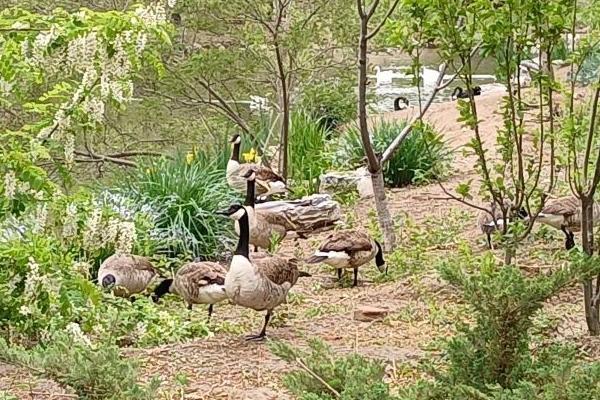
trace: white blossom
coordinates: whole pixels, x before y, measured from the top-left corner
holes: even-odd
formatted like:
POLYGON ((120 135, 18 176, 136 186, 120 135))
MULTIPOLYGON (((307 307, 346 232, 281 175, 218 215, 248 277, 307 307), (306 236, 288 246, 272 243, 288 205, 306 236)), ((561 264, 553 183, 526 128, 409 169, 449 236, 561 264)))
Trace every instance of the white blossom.
POLYGON ((105 99, 110 95, 110 90, 111 88, 110 81, 109 77, 107 73, 103 73, 101 76, 100 81, 100 88, 101 96, 104 100, 105 99))
POLYGON ((8 96, 11 92, 13 87, 14 87, 14 83, 13 83, 6 81, 1 78, 0 79, 0 95, 4 96, 8 96))
POLYGON ((26 62, 29 62, 30 57, 31 47, 29 39, 26 39, 21 42, 21 54, 23 58, 24 58, 26 62))
POLYGON ((16 189, 16 193, 19 193, 26 194, 29 192, 30 188, 30 184, 29 182, 19 181, 17 183, 16 189))
POLYGON ((168 7, 173 8, 176 6, 177 0, 167 0, 167 3, 168 7))
POLYGON ((78 20, 82 22, 85 22, 87 18, 85 11, 86 10, 82 10, 77 12, 74 14, 74 17, 78 20))
POLYGON ((84 88, 91 88, 91 87, 95 82, 98 77, 98 74, 95 67, 91 65, 86 68, 86 69, 82 78, 82 82, 81 83, 84 88))
POLYGON ((65 329, 71 336, 74 340, 74 341, 87 346, 91 346, 91 342, 89 338, 83 333, 79 324, 72 322, 67 325, 65 329))
POLYGON ((120 226, 120 222, 117 218, 111 217, 101 233, 102 236, 101 247, 105 247, 116 242, 117 237, 119 233, 120 226))
POLYGON ((146 33, 142 31, 138 32, 135 44, 136 55, 140 56, 145 48, 147 41, 148 38, 146 33))
POLYGON ((14 292, 17 286, 22 280, 21 276, 19 274, 15 274, 6 284, 6 286, 8 289, 9 293, 10 293, 14 292))
POLYGON ((142 337, 146 334, 147 330, 147 325, 143 322, 141 321, 137 323, 132 333, 134 337, 138 339, 142 337))
POLYGON ((19 312, 20 314, 25 316, 30 315, 34 312, 32 310, 29 306, 23 305, 20 308, 19 312))
POLYGON ((11 25, 11 29, 20 30, 30 29, 30 24, 25 22, 20 21, 16 21, 11 25))
POLYGON ((43 203, 38 204, 35 212, 33 225, 32 230, 35 233, 39 233, 45 230, 48 217, 48 211, 47 204, 43 203))
POLYGON ((140 7, 136 10, 136 14, 139 19, 145 24, 152 27, 162 24, 166 23, 166 12, 165 8, 162 4, 158 3, 153 3, 144 7, 140 7))
POLYGON ((100 224, 102 214, 102 210, 99 208, 95 208, 86 223, 86 229, 83 235, 83 246, 88 250, 93 250, 98 248, 98 243, 97 239, 98 235, 98 231, 100 224))
POLYGON ((112 96, 118 103, 122 103, 125 101, 125 97, 121 85, 116 81, 112 81, 110 85, 112 96))
POLYGON ((96 54, 98 47, 98 40, 96 32, 93 31, 85 35, 80 36, 69 42, 67 50, 66 61, 69 67, 76 71, 82 72, 92 67, 95 60, 96 54))
POLYGON ((89 99, 83 103, 83 108, 86 112, 91 120, 97 122, 103 122, 104 118, 105 105, 103 101, 95 98, 96 99, 89 99))
POLYGON ((132 222, 121 222, 119 229, 119 234, 118 241, 115 246, 117 253, 131 253, 136 237, 136 233, 135 224, 132 222))
POLYGON ((27 299, 34 298, 38 284, 42 282, 43 280, 40 274, 39 270, 39 266, 33 257, 29 257, 28 267, 29 271, 26 277, 25 282, 24 297, 27 299))
POLYGON ((17 180, 14 171, 10 170, 5 174, 4 181, 4 193, 5 195, 9 200, 14 199, 15 193, 16 195, 17 185, 17 180))
POLYGON ((70 238, 76 236, 78 228, 77 225, 78 220, 77 215, 77 207, 75 203, 71 203, 67 205, 65 218, 63 223, 63 227, 62 234, 63 238, 70 238))
POLYGON ((37 139, 41 141, 42 140, 44 140, 48 138, 54 127, 54 125, 50 126, 48 126, 43 128, 39 133, 37 136, 37 139))

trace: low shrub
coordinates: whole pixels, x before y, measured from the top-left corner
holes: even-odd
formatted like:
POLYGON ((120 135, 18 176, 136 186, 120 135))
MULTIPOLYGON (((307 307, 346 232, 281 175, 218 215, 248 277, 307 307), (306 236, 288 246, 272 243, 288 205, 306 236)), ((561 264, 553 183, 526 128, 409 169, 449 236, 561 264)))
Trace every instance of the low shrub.
MULTIPOLYGON (((431 126, 424 124, 414 128, 384 167, 384 179, 387 186, 392 187, 401 187, 413 184, 417 184, 444 177, 448 171, 451 153, 442 135, 434 130, 431 126)), ((356 167, 364 164, 364 153, 358 127, 352 126, 340 138, 339 149, 336 155, 336 163, 339 167, 348 169, 348 164, 356 167)), ((396 121, 392 122, 382 121, 373 128, 372 139, 375 151, 382 153, 400 133, 406 125, 406 121, 396 121)))
POLYGON ((225 171, 201 152, 182 154, 172 159, 163 159, 148 161, 140 167, 117 180, 114 192, 133 201, 136 210, 150 210, 155 227, 154 233, 161 244, 158 251, 169 256, 179 256, 186 255, 208 259, 218 258, 231 242, 232 234, 232 226, 216 214, 215 211, 230 204, 236 198, 225 180, 225 171))
POLYGON ((38 345, 28 350, 18 346, 9 346, 5 340, 0 337, 0 360, 27 368, 42 377, 51 379, 62 385, 72 388, 81 399, 141 400, 154 399, 160 382, 155 379, 146 385, 138 383, 139 379, 137 365, 133 360, 122 357, 118 347, 111 345, 102 345, 94 346, 87 342, 82 334, 75 327, 70 333, 62 332, 56 334, 46 343, 38 345))
POLYGON ((312 194, 318 192, 320 175, 327 171, 331 165, 331 155, 328 151, 325 129, 321 125, 319 121, 305 112, 297 112, 292 115, 291 122, 289 149, 289 156, 290 164, 289 169, 293 184, 293 188, 297 195, 303 195, 312 194))
POLYGON ((384 363, 369 359, 355 353, 344 356, 338 356, 325 344, 321 341, 313 339, 308 341, 310 352, 302 351, 282 342, 276 342, 271 345, 271 350, 278 356, 298 368, 284 376, 284 382, 287 388, 301 400, 332 400, 336 399, 351 400, 383 400, 392 399, 389 393, 389 387, 383 380, 385 373, 384 363))

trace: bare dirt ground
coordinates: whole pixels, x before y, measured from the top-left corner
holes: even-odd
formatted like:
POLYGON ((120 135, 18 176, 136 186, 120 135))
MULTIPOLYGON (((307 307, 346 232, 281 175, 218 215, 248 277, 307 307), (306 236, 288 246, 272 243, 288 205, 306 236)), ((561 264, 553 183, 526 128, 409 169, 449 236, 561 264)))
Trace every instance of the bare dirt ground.
MULTIPOLYGON (((455 323, 466 318, 467 312, 456 292, 442 281, 425 258, 423 265, 412 266, 423 273, 405 275, 392 282, 376 283, 377 274, 373 266, 362 267, 359 286, 342 288, 333 281, 333 271, 317 266, 310 267, 312 277, 303 279, 293 288, 289 303, 280 307, 268 332, 271 339, 287 341, 299 346, 305 345, 308 338, 318 337, 340 352, 356 352, 386 361, 392 388, 410 382, 420 376, 415 367, 419 360, 437 353, 433 341, 451 335, 455 329, 455 323), (358 305, 372 305, 389 308, 390 315, 382 321, 371 323, 355 321, 351 315, 358 305)), ((264 315, 228 305, 217 305, 213 319, 239 326, 239 333, 217 332, 213 337, 148 349, 126 349, 125 354, 141 362, 144 377, 160 376, 166 398, 276 400, 291 398, 282 384, 283 373, 292 368, 271 353, 266 343, 245 342, 242 335, 260 329, 264 315), (180 393, 173 382, 175 377, 184 373, 189 383, 180 393)), ((467 241, 477 254, 485 250, 476 225, 476 211, 447 198, 439 186, 433 184, 389 191, 390 208, 400 227, 397 252, 410 251, 410 235, 433 231, 451 236, 435 243, 428 251, 437 259, 456 252, 461 241, 467 241)), ((550 302, 544 312, 552 327, 552 338, 573 341, 592 358, 600 356, 600 341, 587 338, 580 288, 572 287, 550 302)), ((450 189, 469 179, 477 180, 472 157, 462 157, 460 149, 470 140, 472 133, 463 129, 457 121, 458 115, 455 103, 433 104, 427 119, 443 133, 452 146, 458 149, 452 177, 444 183, 450 189)), ((521 250, 517 262, 525 270, 534 274, 559 266, 563 243, 557 234, 557 240, 532 240, 521 250)), ((477 98, 482 136, 487 147, 493 147, 501 119, 497 112, 503 92, 485 94, 477 98)), ((348 212, 347 222, 357 226, 368 227, 373 221, 371 200, 362 200, 348 212)), ((287 240, 279 251, 287 254, 302 252, 308 255, 325 233, 298 243, 287 240)), ((388 113, 385 118, 403 118, 413 110, 388 113)), ((57 389, 57 397, 38 397, 21 390, 25 399, 62 398, 57 389)), ((403 268, 402 260, 388 260, 390 268, 403 268)), ((10 385, 10 380, 0 378, 0 390, 10 385)), ((204 316, 205 311, 199 307, 195 312, 204 316)))

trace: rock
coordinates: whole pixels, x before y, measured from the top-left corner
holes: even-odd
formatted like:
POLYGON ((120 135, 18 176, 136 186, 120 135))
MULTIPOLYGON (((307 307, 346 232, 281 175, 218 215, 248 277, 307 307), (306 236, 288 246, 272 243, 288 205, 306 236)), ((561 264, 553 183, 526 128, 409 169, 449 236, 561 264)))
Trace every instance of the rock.
POLYGON ((340 204, 327 194, 315 194, 298 200, 280 201, 271 201, 257 204, 256 207, 257 212, 266 213, 275 213, 283 217, 290 224, 285 228, 291 231, 304 232, 310 232, 316 229, 332 225, 341 218, 341 209, 340 204))
POLYGON ((319 191, 322 193, 329 193, 327 194, 354 192, 357 191, 362 198, 372 196, 373 192, 370 175, 365 167, 362 167, 354 171, 343 171, 329 172, 320 176, 320 184, 319 191))
POLYGON ((354 311, 354 319, 358 321, 369 322, 383 319, 389 314, 389 310, 387 309, 371 306, 364 305, 360 305, 354 311))

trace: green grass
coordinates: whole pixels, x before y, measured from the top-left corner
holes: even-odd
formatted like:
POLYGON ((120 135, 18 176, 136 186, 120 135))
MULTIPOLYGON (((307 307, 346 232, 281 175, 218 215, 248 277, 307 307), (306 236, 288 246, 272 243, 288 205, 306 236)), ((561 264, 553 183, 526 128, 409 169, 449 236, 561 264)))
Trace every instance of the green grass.
POLYGON ((328 152, 326 138, 327 132, 318 119, 315 118, 304 112, 297 112, 292 115, 289 149, 290 163, 290 177, 292 178, 294 190, 300 195, 314 194, 318 191, 320 175, 327 171, 331 165, 331 154, 328 152))
MULTIPOLYGON (((415 127, 384 167, 384 177, 386 185, 390 187, 401 187, 413 184, 427 183, 432 180, 444 177, 449 167, 451 153, 441 134, 436 132, 430 125, 424 125, 415 127)), ((364 164, 364 153, 358 127, 353 126, 340 138, 339 149, 336 155, 336 165, 341 168, 348 169, 348 165, 356 167, 364 164)), ((381 121, 375 128, 372 134, 372 140, 376 152, 382 153, 400 133, 406 125, 406 121, 397 121, 391 122, 381 121)))
POLYGON ((223 167, 223 157, 211 159, 210 155, 199 152, 183 155, 179 155, 172 160, 162 159, 155 161, 148 161, 134 171, 124 176, 118 181, 116 190, 135 201, 139 208, 151 208, 154 216, 155 234, 159 239, 161 253, 171 256, 185 255, 213 259, 218 258, 231 242, 232 226, 230 222, 215 214, 216 209, 223 208, 236 199, 227 184, 223 167))

